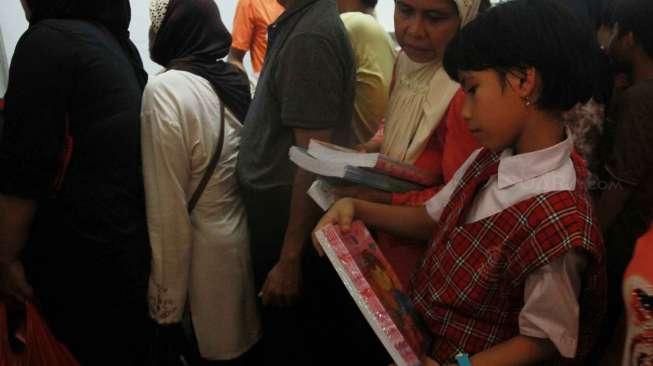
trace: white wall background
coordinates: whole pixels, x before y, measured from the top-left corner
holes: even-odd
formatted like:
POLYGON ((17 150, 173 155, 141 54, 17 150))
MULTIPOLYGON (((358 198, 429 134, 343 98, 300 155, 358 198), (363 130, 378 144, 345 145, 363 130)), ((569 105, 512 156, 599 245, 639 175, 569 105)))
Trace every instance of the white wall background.
MULTIPOLYGON (((1 36, 0 41, 4 41, 6 52, 7 61, 11 60, 16 44, 21 35, 27 27, 27 23, 19 0, 2 0, 2 10, 0 13, 0 18, 1 36)), ((130 29, 132 39, 138 47, 148 72, 155 73, 160 68, 149 60, 148 45, 147 39, 149 24, 149 15, 148 10, 149 4, 149 0, 131 0, 132 8, 132 21, 130 29)), ((389 31, 394 29, 393 22, 394 0, 379 0, 377 8, 377 14, 380 21, 389 31)), ((216 0, 221 12, 222 19, 227 27, 231 30, 237 0, 216 0)), ((0 95, 4 95, 4 88, 0 81, 0 95)))
POLYGON ((0 99, 5 94, 6 86, 7 82, 8 70, 7 58, 2 35, 2 28, 0 24, 0 99))

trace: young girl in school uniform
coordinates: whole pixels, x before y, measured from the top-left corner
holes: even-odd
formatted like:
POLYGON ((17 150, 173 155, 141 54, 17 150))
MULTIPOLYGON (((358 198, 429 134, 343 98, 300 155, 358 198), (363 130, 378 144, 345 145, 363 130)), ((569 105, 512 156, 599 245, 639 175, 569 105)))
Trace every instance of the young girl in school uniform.
POLYGON ((582 160, 573 151, 573 139, 561 121, 562 112, 581 102, 586 102, 592 94, 594 79, 592 61, 596 46, 592 34, 565 9, 551 0, 515 0, 494 7, 465 27, 449 44, 444 60, 447 73, 462 84, 467 95, 462 112, 473 134, 484 147, 474 152, 454 175, 450 182, 423 207, 390 206, 349 198, 338 201, 318 224, 318 229, 333 222, 347 232, 353 219, 361 219, 368 225, 402 236, 431 240, 425 256, 413 275, 409 289, 411 298, 430 331, 434 341, 425 359, 425 365, 455 364, 454 357, 459 353, 469 353, 473 365, 520 365, 582 362, 591 346, 603 313, 605 290, 604 252, 598 227, 594 220, 586 185, 587 172, 582 160))

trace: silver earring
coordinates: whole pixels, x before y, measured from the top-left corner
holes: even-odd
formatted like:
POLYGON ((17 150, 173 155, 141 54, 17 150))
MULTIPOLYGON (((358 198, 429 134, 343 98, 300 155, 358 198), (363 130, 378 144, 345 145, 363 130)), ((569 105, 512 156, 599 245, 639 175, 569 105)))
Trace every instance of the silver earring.
POLYGON ((524 98, 525 102, 525 104, 528 108, 529 107, 532 105, 532 100, 531 102, 530 98, 526 97, 524 98))

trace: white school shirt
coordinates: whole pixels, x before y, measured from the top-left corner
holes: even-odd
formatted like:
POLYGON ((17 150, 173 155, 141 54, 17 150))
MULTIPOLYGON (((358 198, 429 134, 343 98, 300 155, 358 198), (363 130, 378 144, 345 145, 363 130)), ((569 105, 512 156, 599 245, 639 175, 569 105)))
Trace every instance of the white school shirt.
POLYGON ((167 324, 181 321, 187 300, 202 357, 212 360, 233 359, 246 351, 260 339, 261 331, 257 310, 251 262, 246 214, 239 193, 235 172, 240 136, 241 125, 231 113, 226 109, 223 150, 219 162, 192 214, 187 213, 187 204, 203 176, 216 147, 221 129, 221 116, 219 100, 210 83, 206 79, 184 71, 170 70, 151 79, 145 90, 142 111, 142 150, 148 227, 152 252, 152 264, 149 293, 150 314, 158 323, 167 324))
MULTIPOLYGON (((562 356, 569 358, 575 357, 578 340, 579 318, 579 308, 578 299, 581 283, 581 275, 587 264, 587 259, 577 251, 570 251, 565 255, 537 269, 526 278, 524 292, 524 305, 519 316, 519 328, 522 335, 552 340, 562 356)), ((570 191, 576 188, 576 174, 570 155, 573 148, 573 139, 568 132, 568 138, 557 145, 538 151, 516 155, 509 149, 502 151, 497 174, 492 176, 475 198, 465 219, 465 223, 473 223, 498 213, 520 202, 541 194, 554 191, 570 191)), ((466 171, 476 158, 482 149, 477 149, 466 161, 443 189, 426 203, 426 210, 435 221, 439 220, 455 189, 466 171)))

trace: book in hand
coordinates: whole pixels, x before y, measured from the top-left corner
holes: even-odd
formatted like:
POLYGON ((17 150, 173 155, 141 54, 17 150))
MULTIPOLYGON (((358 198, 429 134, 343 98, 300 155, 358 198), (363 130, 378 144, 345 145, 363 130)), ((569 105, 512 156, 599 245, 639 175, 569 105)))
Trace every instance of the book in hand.
POLYGON ((411 164, 399 161, 380 153, 368 153, 362 152, 317 140, 311 139, 307 150, 310 155, 320 160, 342 163, 352 166, 365 168, 369 168, 387 175, 415 183, 425 186, 434 186, 437 182, 437 175, 433 172, 420 169, 411 164))
POLYGON ((308 150, 296 146, 292 146, 289 151, 289 157, 291 161, 304 170, 311 172, 324 177, 328 177, 339 178, 349 182, 393 193, 398 192, 406 192, 416 190, 422 190, 424 187, 417 184, 365 169, 343 163, 317 159, 306 151, 308 150))
POLYGON ((428 347, 429 339, 417 314, 392 268, 361 221, 353 221, 350 233, 343 234, 337 226, 329 225, 315 233, 317 239, 341 279, 366 319, 391 356, 397 366, 420 366, 420 359, 428 347))
POLYGON ((312 184, 307 192, 307 193, 316 203, 323 211, 327 211, 336 201, 336 196, 332 191, 333 187, 330 183, 325 180, 321 178, 317 178, 312 184))

